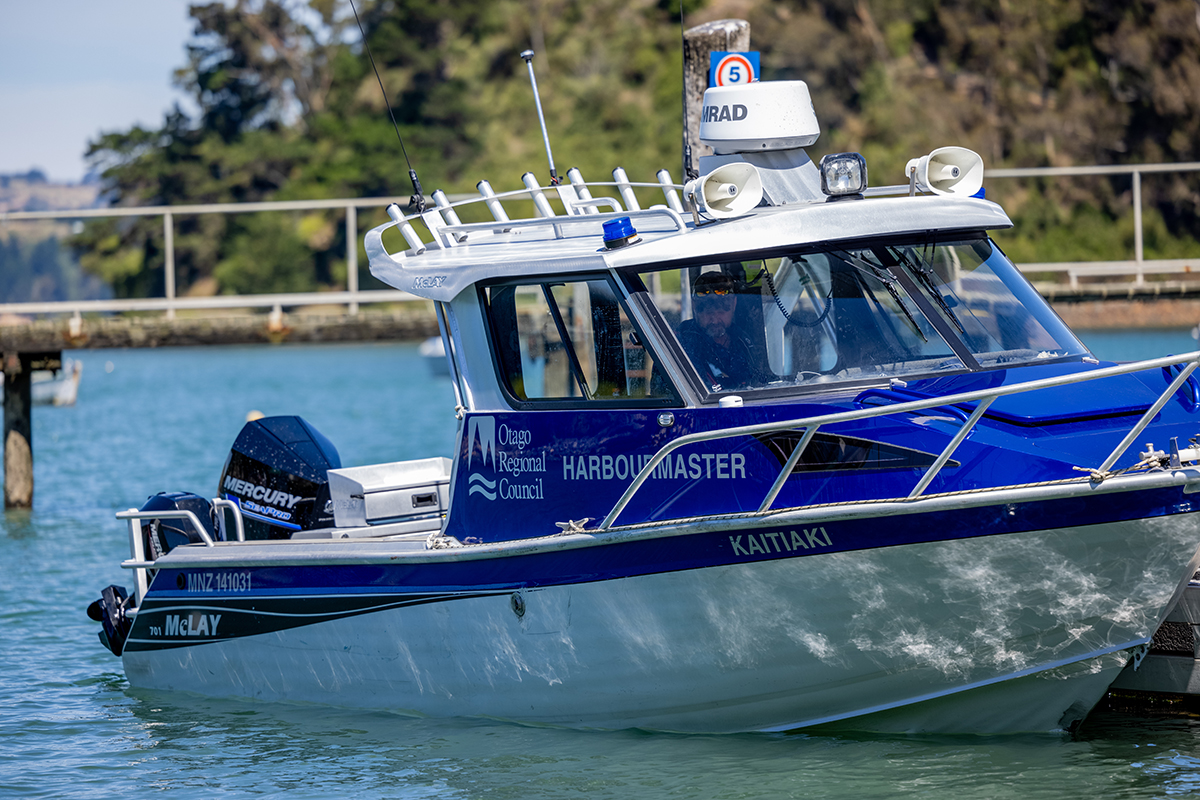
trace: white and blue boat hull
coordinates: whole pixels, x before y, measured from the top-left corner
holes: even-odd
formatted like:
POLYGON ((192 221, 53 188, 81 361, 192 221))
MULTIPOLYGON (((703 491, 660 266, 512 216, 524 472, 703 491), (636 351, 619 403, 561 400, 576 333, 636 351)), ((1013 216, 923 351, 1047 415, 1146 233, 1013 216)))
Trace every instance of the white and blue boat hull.
POLYGON ((426 551, 423 542, 248 543, 235 546, 237 565, 225 548, 181 547, 159 560, 159 572, 138 613, 122 658, 132 686, 205 694, 388 709, 434 716, 474 715, 566 726, 714 732, 788 730, 829 723, 869 730, 1044 731, 1069 728, 1084 717, 1140 645, 1146 644, 1195 566, 1200 517, 1190 511, 1182 487, 1200 473, 1188 470, 1107 481, 1100 490, 1085 483, 925 499, 918 514, 897 502, 744 519, 615 531, 601 538, 578 534, 498 545, 426 551), (1055 519, 1070 515, 1082 496, 1093 497, 1087 508, 1137 509, 1132 518, 983 535, 936 528, 962 514, 1055 519), (925 526, 927 540, 886 545, 887 530, 925 526), (882 546, 839 550, 836 543, 874 531, 882 546), (786 547, 781 531, 794 529, 806 547, 786 547), (1178 500, 1151 517, 1143 506, 1178 500))

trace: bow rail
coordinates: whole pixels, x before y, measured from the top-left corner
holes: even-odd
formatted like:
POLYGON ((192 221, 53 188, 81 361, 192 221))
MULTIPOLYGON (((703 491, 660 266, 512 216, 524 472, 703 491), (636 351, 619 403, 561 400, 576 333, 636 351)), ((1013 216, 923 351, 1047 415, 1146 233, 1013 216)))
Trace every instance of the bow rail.
POLYGON ((1170 399, 1185 383, 1191 381, 1196 398, 1200 398, 1200 386, 1190 377, 1200 364, 1200 350, 1180 356, 1172 356, 1097 369, 1093 371, 1031 381, 1005 386, 890 405, 684 435, 662 446, 641 470, 594 532, 606 531, 614 526, 617 519, 654 471, 670 454, 681 448, 702 442, 790 430, 804 429, 805 433, 795 447, 761 503, 757 513, 768 512, 795 466, 819 429, 832 424, 912 412, 967 403, 979 403, 932 464, 926 470, 906 500, 917 501, 963 441, 970 433, 994 400, 1001 397, 1154 369, 1185 365, 1098 468, 1090 471, 1094 480, 1101 480, 1170 399))

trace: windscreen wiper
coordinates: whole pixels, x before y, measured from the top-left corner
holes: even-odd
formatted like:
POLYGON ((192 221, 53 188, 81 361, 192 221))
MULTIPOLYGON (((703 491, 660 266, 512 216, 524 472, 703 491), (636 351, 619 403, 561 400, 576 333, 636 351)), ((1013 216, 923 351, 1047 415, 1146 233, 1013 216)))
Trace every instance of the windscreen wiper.
POLYGON ((943 296, 937 289, 931 277, 932 271, 924 261, 918 261, 905 251, 897 248, 888 249, 901 265, 907 267, 917 277, 928 292, 935 300, 944 313, 964 337, 966 332, 964 327, 953 312, 943 296))
POLYGON ((845 251, 840 251, 839 256, 853 267, 868 272, 878 281, 882 283, 910 324, 917 335, 921 338, 923 342, 928 343, 928 339, 921 330, 914 316, 907 307, 898 291, 896 290, 894 276, 884 267, 873 264, 852 253, 845 251))

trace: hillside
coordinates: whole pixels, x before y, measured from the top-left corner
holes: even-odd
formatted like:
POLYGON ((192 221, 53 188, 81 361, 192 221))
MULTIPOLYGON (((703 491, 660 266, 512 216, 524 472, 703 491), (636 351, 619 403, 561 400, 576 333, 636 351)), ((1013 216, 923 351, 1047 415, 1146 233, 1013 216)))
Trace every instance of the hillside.
MULTIPOLYGON (((71 248, 62 246, 64 242, 84 227, 78 222, 42 220, 38 221, 7 221, 0 229, 0 303, 91 298, 111 296, 111 291, 96 277, 82 272, 78 258, 71 248)), ((0 175, 0 214, 9 212, 92 208, 101 205, 99 181, 77 184, 53 183, 37 170, 28 173, 0 175)))
MULTIPOLYGON (((196 32, 177 80, 202 109, 195 119, 174 112, 155 130, 134 129, 104 136, 90 148, 105 187, 119 203, 148 204, 411 194, 409 163, 418 171, 425 190, 469 191, 481 177, 500 188, 517 188, 522 171, 543 171, 544 156, 521 50, 531 46, 557 163, 600 178, 616 164, 639 176, 663 166, 680 175, 681 70, 679 4, 670 0, 457 0, 453 3, 378 0, 358 6, 387 93, 385 102, 348 6, 334 0, 239 0, 191 7, 196 32), (401 149, 387 115, 393 109, 405 144, 401 149)), ((898 182, 906 159, 951 142, 978 150, 990 167, 1200 161, 1200 9, 1195 0, 1160 0, 1123 5, 1099 0, 829 0, 687 0, 686 25, 731 15, 749 20, 766 79, 807 80, 825 131, 812 154, 856 149, 866 155, 874 184, 898 182)), ((345 233, 334 213, 179 218, 176 259, 180 289, 211 278, 225 291, 302 289, 345 285, 345 233)), ((1061 260, 1133 252, 1129 178, 989 185, 1017 223, 1001 244, 1018 260, 1061 260)), ((162 233, 152 220, 126 225, 100 221, 78 236, 84 266, 126 296, 162 293, 162 233)), ((1166 175, 1144 185, 1148 258, 1195 251, 1200 230, 1200 182, 1166 175)))

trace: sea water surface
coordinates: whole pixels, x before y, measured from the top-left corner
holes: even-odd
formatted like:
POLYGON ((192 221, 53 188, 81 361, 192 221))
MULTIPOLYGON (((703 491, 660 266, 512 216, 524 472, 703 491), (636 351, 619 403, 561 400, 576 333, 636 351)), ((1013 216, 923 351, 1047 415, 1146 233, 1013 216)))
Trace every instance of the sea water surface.
MULTIPOLYGON (((122 796, 181 798, 696 798, 1141 798, 1200 795, 1200 720, 1181 717, 1141 718, 1110 711, 1095 713, 1078 736, 974 737, 758 735, 709 736, 557 730, 484 720, 412 718, 389 712, 213 699, 130 689, 118 660, 102 647, 84 609, 110 582, 130 586, 130 575, 117 566, 128 554, 126 527, 112 516, 160 490, 188 490, 212 497, 229 447, 250 411, 301 415, 336 444, 345 466, 450 454, 454 440, 453 393, 446 378, 434 378, 412 344, 81 351, 70 354, 85 363, 77 406, 34 409, 35 500, 33 512, 5 512, 0 519, 0 797, 107 798, 122 796)), ((1081 333, 1101 358, 1125 360, 1192 351, 1197 345, 1185 331, 1081 333)))

